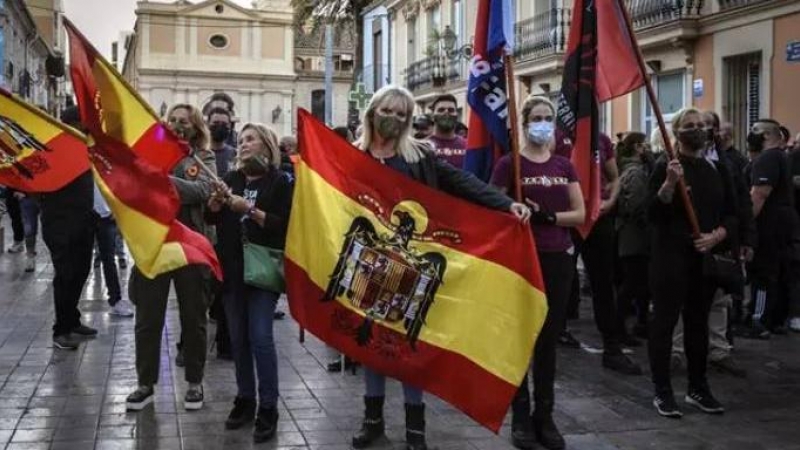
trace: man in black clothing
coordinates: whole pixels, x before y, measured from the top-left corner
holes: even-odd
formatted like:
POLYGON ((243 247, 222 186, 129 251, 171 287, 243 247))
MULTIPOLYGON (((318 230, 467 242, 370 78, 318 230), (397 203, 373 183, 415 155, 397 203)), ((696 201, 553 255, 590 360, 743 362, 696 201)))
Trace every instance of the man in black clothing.
MULTIPOLYGON (((800 332, 800 251, 797 251, 791 261, 790 293, 789 318, 789 330, 796 332, 800 332)), ((789 150, 789 166, 794 192, 795 209, 799 218, 800 216, 800 132, 794 139, 793 145, 789 150)), ((799 230, 795 229, 796 233, 799 230)))
POLYGON ((753 209, 758 231, 758 245, 752 265, 753 279, 752 326, 747 336, 762 339, 769 338, 771 332, 784 332, 788 305, 782 305, 779 280, 781 271, 787 269, 792 255, 793 237, 797 227, 797 217, 793 205, 793 186, 786 155, 783 149, 783 138, 779 123, 771 119, 762 119, 754 123, 747 138, 749 150, 758 154, 752 163, 751 179, 752 183, 751 194, 753 209))

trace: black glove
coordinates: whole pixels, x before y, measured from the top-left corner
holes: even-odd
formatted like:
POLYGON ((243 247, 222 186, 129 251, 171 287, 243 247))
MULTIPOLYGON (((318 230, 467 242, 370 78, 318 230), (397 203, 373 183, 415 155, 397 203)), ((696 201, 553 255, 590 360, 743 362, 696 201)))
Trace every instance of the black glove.
POLYGON ((535 224, 546 225, 556 225, 556 214, 554 213, 540 210, 538 211, 532 211, 531 216, 531 222, 535 224))

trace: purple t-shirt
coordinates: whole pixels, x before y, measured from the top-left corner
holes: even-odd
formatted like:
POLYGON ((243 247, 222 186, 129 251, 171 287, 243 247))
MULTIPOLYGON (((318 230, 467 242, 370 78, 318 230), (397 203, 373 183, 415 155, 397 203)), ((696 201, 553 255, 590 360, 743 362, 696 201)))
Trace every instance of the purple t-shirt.
POLYGON ((457 135, 452 139, 443 139, 432 135, 428 139, 433 145, 435 153, 441 158, 445 160, 452 165, 460 169, 463 168, 463 163, 466 152, 467 142, 463 137, 457 135))
MULTIPOLYGON (((550 212, 561 212, 570 211, 569 184, 578 181, 574 167, 568 159, 554 154, 549 160, 543 163, 537 163, 520 156, 523 196, 535 202, 544 210, 550 212)), ((544 252, 560 252, 567 251, 573 245, 568 228, 553 225, 537 224, 532 224, 533 233, 536 241, 537 249, 544 252)), ((499 159, 492 174, 491 183, 497 186, 506 188, 508 193, 514 191, 513 163, 510 155, 506 155, 499 159)))
MULTIPOLYGON (((598 141, 601 161, 601 198, 604 200, 608 199, 610 195, 606 188, 608 181, 604 170, 602 170, 607 161, 614 158, 614 150, 613 145, 610 139, 606 134, 600 133, 598 141)), ((573 144, 570 138, 557 127, 555 134, 555 147, 554 154, 559 155, 567 159, 571 159, 573 148, 573 144)))

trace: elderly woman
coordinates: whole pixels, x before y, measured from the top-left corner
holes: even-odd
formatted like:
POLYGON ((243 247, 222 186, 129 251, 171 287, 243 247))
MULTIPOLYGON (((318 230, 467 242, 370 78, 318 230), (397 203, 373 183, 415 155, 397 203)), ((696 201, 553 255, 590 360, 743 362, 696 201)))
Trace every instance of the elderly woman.
MULTIPOLYGON (((525 205, 515 202, 470 174, 455 168, 435 156, 432 149, 411 137, 411 125, 415 102, 409 91, 401 87, 390 85, 382 88, 373 95, 365 114, 362 137, 354 145, 388 167, 429 186, 491 209, 512 213, 522 221, 529 220, 530 211, 525 205)), ((354 448, 367 448, 384 435, 383 409, 385 394, 385 376, 365 367, 366 394, 364 398, 366 411, 361 430, 351 439, 354 448)), ((424 408, 421 389, 404 384, 407 450, 426 450, 424 408)))
POLYGON ((535 346, 532 368, 534 387, 535 410, 532 415, 527 375, 512 404, 512 442, 517 448, 526 449, 533 448, 536 442, 549 449, 563 449, 565 443, 552 418, 554 403, 554 384, 556 365, 556 344, 559 331, 564 327, 572 280, 575 275, 574 250, 570 229, 583 223, 585 216, 584 201, 575 169, 568 159, 550 152, 555 144, 555 108, 550 100, 539 96, 529 96, 523 104, 521 122, 525 135, 525 144, 521 151, 520 180, 514 178, 511 154, 499 159, 492 176, 492 182, 506 192, 511 191, 519 181, 526 201, 533 209, 531 222, 545 285, 548 305, 548 314, 535 346))
MULTIPOLYGON (((189 385, 184 401, 184 406, 188 411, 202 408, 204 399, 202 383, 206 358, 206 339, 207 311, 210 299, 211 275, 207 267, 200 265, 188 265, 150 279, 146 278, 136 267, 132 272, 129 284, 129 297, 137 306, 135 322, 136 362, 139 388, 127 397, 127 409, 139 411, 152 402, 154 393, 153 387, 158 380, 161 342, 170 285, 174 282, 180 312, 181 334, 184 343, 185 363, 185 378, 189 385)), ((193 153, 204 162, 205 169, 193 157, 186 157, 176 165, 170 178, 179 194, 181 207, 177 218, 180 222, 195 231, 211 238, 211 228, 206 225, 203 217, 204 209, 212 191, 211 180, 206 170, 215 171, 216 164, 214 153, 209 150, 209 133, 200 111, 193 106, 185 104, 177 104, 168 111, 168 126, 180 137, 189 143, 193 153)))
POLYGON ((254 442, 265 442, 274 436, 277 424, 278 380, 277 357, 273 333, 273 318, 280 293, 245 284, 243 238, 254 244, 276 249, 284 249, 292 198, 292 186, 289 175, 279 169, 281 162, 278 139, 274 131, 261 124, 246 124, 239 135, 239 149, 236 170, 229 173, 216 189, 208 204, 207 220, 217 225, 218 247, 225 276, 223 287, 223 301, 229 328, 236 373, 238 393, 226 424, 226 429, 238 429, 255 418, 254 442))
POLYGON ((660 415, 679 419, 682 414, 674 398, 671 382, 670 361, 673 331, 680 315, 683 315, 685 352, 687 357, 689 385, 685 401, 706 413, 721 414, 725 409, 712 395, 706 376, 706 365, 709 345, 708 322, 712 300, 718 285, 710 268, 713 254, 730 247, 729 237, 737 226, 735 198, 725 164, 718 164, 716 168, 704 157, 703 150, 707 147, 708 134, 702 113, 694 108, 686 108, 673 117, 672 127, 677 140, 678 155, 670 162, 663 156, 655 165, 648 187, 648 214, 653 233, 650 269, 650 279, 653 307, 648 346, 655 396, 653 403, 660 415), (693 237, 682 198, 677 191, 678 183, 682 178, 690 191, 691 202, 699 223, 700 235, 693 237))

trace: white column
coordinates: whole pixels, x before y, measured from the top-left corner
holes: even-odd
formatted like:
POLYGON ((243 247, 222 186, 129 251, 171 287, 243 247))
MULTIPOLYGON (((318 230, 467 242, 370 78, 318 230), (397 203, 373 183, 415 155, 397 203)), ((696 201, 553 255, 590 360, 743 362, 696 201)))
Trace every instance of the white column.
POLYGON ((189 59, 193 61, 197 59, 198 50, 197 46, 198 32, 198 24, 197 19, 191 18, 193 19, 189 19, 189 38, 190 42, 189 59))

